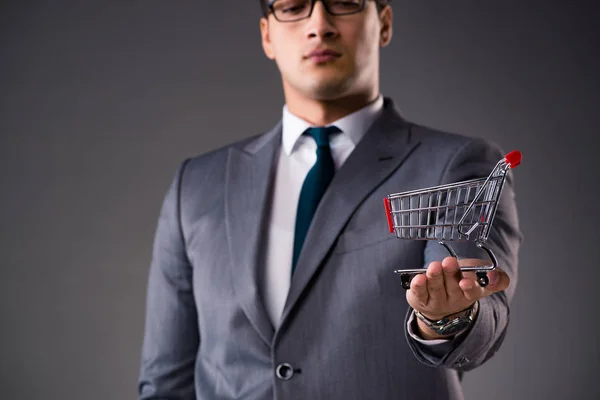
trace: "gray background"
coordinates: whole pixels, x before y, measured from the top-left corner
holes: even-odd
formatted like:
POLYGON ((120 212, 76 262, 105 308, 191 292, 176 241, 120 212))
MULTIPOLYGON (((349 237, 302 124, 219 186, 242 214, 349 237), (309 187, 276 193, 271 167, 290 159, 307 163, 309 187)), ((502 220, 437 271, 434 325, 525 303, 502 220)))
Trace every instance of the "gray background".
MULTIPOLYGON (((134 399, 142 334, 147 271, 158 209, 175 168, 182 159, 270 128, 280 116, 282 103, 279 76, 260 48, 257 1, 101 1, 3 1, 0 10, 0 313, 0 394, 9 399, 134 399)), ((394 43, 383 52, 382 92, 394 98, 408 118, 432 127, 490 138, 507 150, 517 148, 525 154, 522 165, 514 171, 522 226, 526 239, 522 249, 520 276, 509 333, 500 352, 489 362, 465 376, 466 399, 600 399, 597 381, 600 360, 596 329, 598 265, 596 185, 598 181, 595 136, 600 102, 598 17, 596 1, 506 0, 395 0, 394 43)))

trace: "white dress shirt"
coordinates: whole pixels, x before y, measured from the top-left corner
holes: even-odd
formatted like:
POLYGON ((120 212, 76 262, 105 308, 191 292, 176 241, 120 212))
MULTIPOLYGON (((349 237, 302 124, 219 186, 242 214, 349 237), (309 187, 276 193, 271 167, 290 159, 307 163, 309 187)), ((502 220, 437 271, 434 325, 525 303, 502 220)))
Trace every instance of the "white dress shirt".
MULTIPOLYGON (((291 267, 297 204, 304 179, 316 161, 316 144, 313 138, 302 134, 312 125, 289 112, 288 108, 284 105, 282 120, 282 144, 275 171, 272 204, 266 243, 266 256, 262 278, 263 297, 268 315, 274 327, 278 327, 291 282, 291 267)), ((374 102, 330 124, 339 128, 341 132, 330 136, 330 146, 336 169, 340 168, 381 112, 383 107, 383 99, 380 95, 374 102)), ((415 336, 410 328, 409 321, 409 332, 417 340, 432 344, 445 342, 439 340, 425 341, 415 336)))

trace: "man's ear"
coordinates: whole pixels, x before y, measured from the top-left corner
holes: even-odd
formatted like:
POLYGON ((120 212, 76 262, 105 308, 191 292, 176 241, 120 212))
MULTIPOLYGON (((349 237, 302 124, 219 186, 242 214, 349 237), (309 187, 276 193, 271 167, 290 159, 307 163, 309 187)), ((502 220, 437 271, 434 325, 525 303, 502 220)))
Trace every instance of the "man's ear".
POLYGON ((392 9, 388 4, 380 11, 380 21, 381 25, 380 34, 380 47, 386 47, 391 41, 393 29, 392 28, 393 16, 392 9))
POLYGON ((269 22, 264 16, 260 20, 260 24, 261 38, 263 50, 268 59, 274 60, 275 57, 271 41, 269 29, 269 22))

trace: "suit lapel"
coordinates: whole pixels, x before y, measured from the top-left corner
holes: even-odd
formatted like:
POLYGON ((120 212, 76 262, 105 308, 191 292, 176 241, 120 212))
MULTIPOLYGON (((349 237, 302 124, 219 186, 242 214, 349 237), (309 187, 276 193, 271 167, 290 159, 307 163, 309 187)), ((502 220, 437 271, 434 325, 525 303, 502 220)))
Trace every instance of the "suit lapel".
POLYGON ((241 146, 230 148, 227 165, 225 201, 225 221, 228 240, 228 246, 232 261, 233 283, 237 297, 248 318, 266 344, 270 346, 274 330, 260 296, 258 275, 262 243, 260 239, 266 226, 266 212, 270 203, 269 191, 275 158, 281 141, 281 128, 280 123, 270 132, 241 146))
MULTIPOLYGON (((391 100, 386 99, 383 112, 379 119, 375 122, 337 173, 323 197, 314 217, 306 237, 303 250, 300 255, 282 316, 282 326, 324 259, 352 214, 359 207, 363 200, 391 175, 418 144, 410 135, 409 124, 402 119, 395 109, 391 100)), ((382 213, 383 217, 383 199, 381 199, 382 213)))

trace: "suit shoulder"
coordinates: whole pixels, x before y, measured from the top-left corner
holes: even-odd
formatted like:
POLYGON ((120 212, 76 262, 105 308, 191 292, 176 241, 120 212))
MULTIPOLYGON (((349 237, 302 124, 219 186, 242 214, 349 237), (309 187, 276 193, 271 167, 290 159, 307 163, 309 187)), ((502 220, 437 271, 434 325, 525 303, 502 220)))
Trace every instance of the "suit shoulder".
POLYGON ((462 152, 478 152, 491 153, 501 155, 502 151, 499 145, 493 141, 484 137, 467 135, 467 134, 443 130, 419 124, 411 123, 411 134, 438 155, 446 154, 450 157, 462 152))
POLYGON ((261 132, 239 140, 229 143, 208 151, 188 157, 181 162, 180 169, 186 172, 200 172, 204 173, 208 172, 207 169, 218 168, 222 168, 227 159, 227 155, 231 149, 238 149, 242 150, 255 143, 263 141, 270 132, 261 132))
POLYGON ((227 154, 230 149, 235 148, 243 149, 248 145, 256 141, 261 139, 267 133, 263 132, 263 133, 254 134, 251 136, 223 145, 211 150, 192 156, 188 158, 188 163, 195 164, 206 162, 208 160, 222 157, 227 154))
POLYGON ((455 146, 459 147, 464 145, 475 138, 461 133, 444 130, 421 124, 411 122, 410 127, 412 135, 422 141, 425 141, 429 143, 439 143, 445 146, 455 146))

